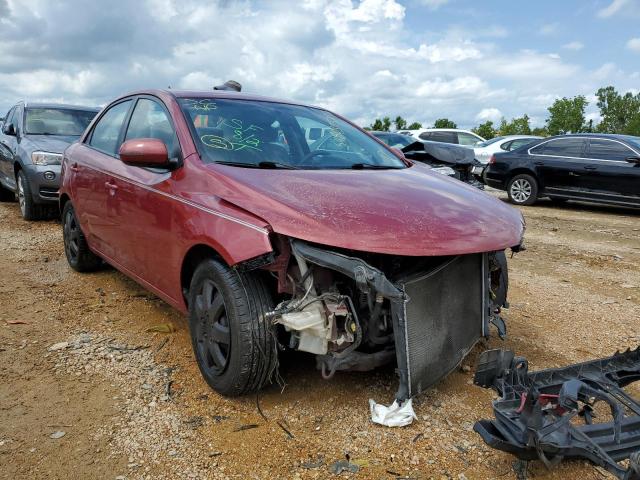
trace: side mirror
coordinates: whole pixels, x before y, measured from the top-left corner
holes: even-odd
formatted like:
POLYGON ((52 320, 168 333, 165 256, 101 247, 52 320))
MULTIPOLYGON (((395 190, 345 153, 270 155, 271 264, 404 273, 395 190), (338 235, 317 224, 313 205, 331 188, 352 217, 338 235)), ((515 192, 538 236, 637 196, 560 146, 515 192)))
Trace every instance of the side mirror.
POLYGON ((637 164, 635 165, 640 165, 640 157, 629 157, 625 159, 627 162, 637 164))
POLYGON ((122 144, 119 150, 120 158, 122 162, 135 166, 145 167, 170 168, 171 164, 168 155, 166 145, 160 139, 144 138, 127 140, 122 144))
POLYGON ((10 136, 15 136, 17 135, 15 127, 12 122, 3 127, 3 133, 10 136))

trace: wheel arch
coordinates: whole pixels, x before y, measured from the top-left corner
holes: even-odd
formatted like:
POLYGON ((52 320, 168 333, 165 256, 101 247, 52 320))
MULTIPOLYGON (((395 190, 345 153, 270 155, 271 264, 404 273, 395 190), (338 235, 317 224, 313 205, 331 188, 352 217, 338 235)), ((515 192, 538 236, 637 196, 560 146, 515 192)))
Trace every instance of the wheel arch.
POLYGON ((222 254, 215 248, 208 244, 199 243, 190 247, 185 254, 182 261, 180 272, 180 285, 182 294, 186 305, 188 306, 188 292, 195 270, 202 261, 210 258, 219 260, 226 265, 229 265, 222 254))

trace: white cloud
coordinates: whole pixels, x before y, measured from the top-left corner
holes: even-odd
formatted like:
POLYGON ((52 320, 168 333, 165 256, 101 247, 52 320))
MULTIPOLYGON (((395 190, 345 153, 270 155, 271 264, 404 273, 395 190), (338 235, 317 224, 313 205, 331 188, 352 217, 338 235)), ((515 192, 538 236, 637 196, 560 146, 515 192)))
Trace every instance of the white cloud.
POLYGON ((601 9, 597 12, 597 16, 601 18, 608 18, 616 14, 622 10, 624 6, 631 4, 631 0, 614 0, 606 7, 601 9))
POLYGON ((500 121, 503 116, 502 112, 498 108, 492 107, 490 108, 484 108, 475 116, 475 120, 479 122, 491 121, 496 122, 500 121))
POLYGON ((640 53, 640 37, 635 37, 637 38, 632 38, 627 42, 626 47, 630 50, 640 53))
POLYGON ((583 49, 584 48, 584 44, 582 42, 578 41, 573 41, 563 45, 563 49, 578 51, 583 49))
MULTIPOLYGON (((101 105, 130 90, 142 88, 172 88, 207 89, 230 78, 242 82, 245 91, 321 105, 364 124, 381 115, 400 115, 412 121, 431 123, 435 118, 448 117, 464 127, 472 127, 482 118, 516 117, 526 112, 533 118, 545 118, 547 108, 557 97, 594 93, 602 85, 614 84, 621 92, 638 84, 638 75, 611 64, 592 70, 548 52, 517 49, 512 42, 494 40, 509 34, 505 29, 491 23, 471 29, 458 25, 422 25, 407 18, 420 0, 305 0, 301 2, 248 0, 209 2, 198 0, 111 0, 107 10, 102 3, 78 0, 10 0, 6 11, 0 13, 0 115, 20 98, 101 105)), ((441 0, 421 4, 435 8, 444 4, 441 0)))

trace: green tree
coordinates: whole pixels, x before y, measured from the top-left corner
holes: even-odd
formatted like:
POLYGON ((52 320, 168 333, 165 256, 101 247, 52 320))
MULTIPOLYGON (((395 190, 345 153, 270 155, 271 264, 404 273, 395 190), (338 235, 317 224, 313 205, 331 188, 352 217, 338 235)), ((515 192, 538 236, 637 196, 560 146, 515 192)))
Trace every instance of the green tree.
POLYGON ((543 127, 536 127, 531 130, 532 135, 544 137, 549 136, 549 133, 546 127, 547 126, 543 127))
POLYGON ((457 128, 457 124, 454 122, 446 118, 441 118, 436 120, 434 124, 434 128, 453 128, 453 129, 457 128))
POLYGON ((640 114, 640 93, 633 95, 630 91, 621 96, 612 85, 598 89, 596 93, 598 100, 597 105, 599 108, 602 119, 597 128, 598 131, 606 133, 616 133, 637 134, 637 128, 639 120, 637 118, 640 114))
POLYGON ((473 132, 482 137, 488 140, 495 137, 497 133, 493 125, 493 122, 489 120, 472 129, 473 132))
POLYGON ((397 130, 401 130, 405 129, 407 125, 407 121, 403 118, 401 116, 397 116, 394 121, 395 129, 397 130))
POLYGON ((417 130, 422 128, 422 124, 419 122, 413 122, 406 128, 409 130, 417 130))
POLYGON ((522 117, 518 117, 514 118, 509 122, 503 117, 499 126, 498 131, 500 135, 531 135, 530 119, 526 113, 522 117))
POLYGON ((391 123, 391 119, 387 116, 386 116, 381 119, 375 119, 375 120, 368 129, 375 131, 390 131, 391 123))
POLYGON ((585 118, 585 109, 588 103, 584 96, 579 95, 572 98, 565 97, 555 100, 553 104, 548 109, 550 115, 546 122, 549 135, 556 135, 570 133, 578 133, 583 132, 587 129, 585 118))

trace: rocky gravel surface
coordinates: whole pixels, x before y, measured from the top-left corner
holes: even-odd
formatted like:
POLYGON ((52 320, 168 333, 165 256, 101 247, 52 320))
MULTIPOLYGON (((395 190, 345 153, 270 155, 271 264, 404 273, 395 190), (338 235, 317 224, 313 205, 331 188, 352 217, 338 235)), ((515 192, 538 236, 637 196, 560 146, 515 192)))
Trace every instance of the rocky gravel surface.
MULTIPOLYGON (((418 420, 408 427, 393 430, 370 423, 367 399, 388 404, 397 385, 392 367, 368 373, 344 373, 327 382, 321 379, 311 358, 302 354, 284 355, 280 364, 285 386, 272 385, 256 396, 227 400, 209 389, 201 378, 192 356, 185 318, 112 268, 82 276, 69 269, 63 256, 60 225, 54 221, 27 223, 19 218, 17 204, 0 205, 0 479, 104 478, 108 479, 243 478, 464 479, 523 478, 523 468, 509 456, 486 447, 472 429, 474 421, 491 415, 492 392, 471 385, 472 371, 478 354, 485 348, 506 347, 528 357, 533 368, 550 367, 610 354, 618 348, 636 347, 640 341, 640 212, 570 204, 558 208, 546 202, 523 210, 527 221, 527 251, 510 259, 511 307, 505 314, 510 332, 504 343, 494 336, 471 353, 462 367, 414 402, 418 420)), ((583 461, 567 461, 550 472, 536 461, 526 467, 527 478, 603 479, 607 475, 583 461)))

